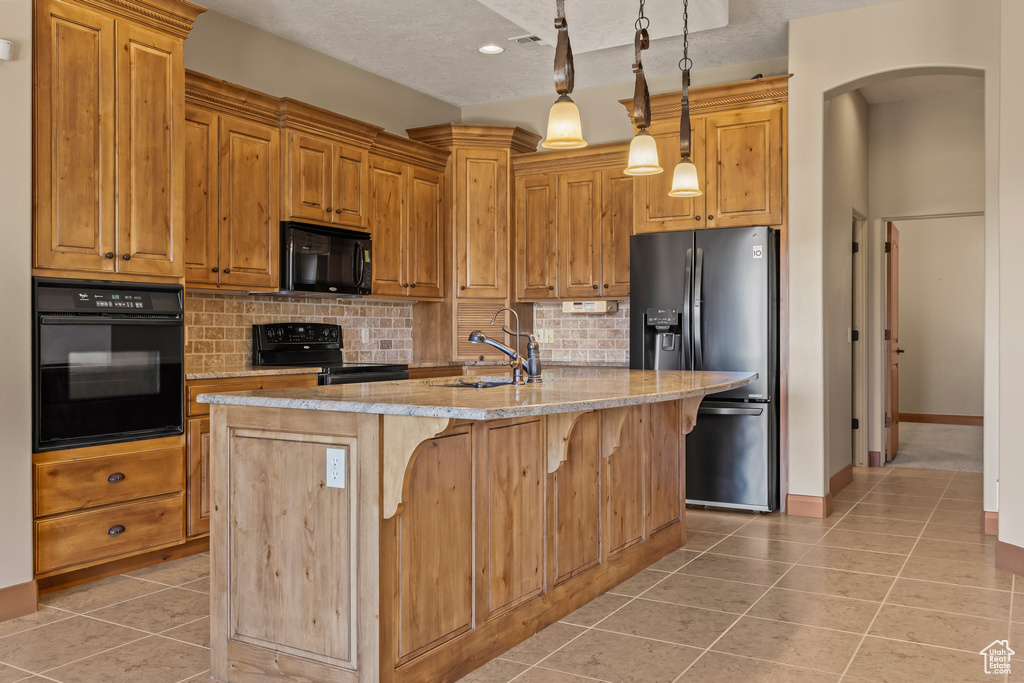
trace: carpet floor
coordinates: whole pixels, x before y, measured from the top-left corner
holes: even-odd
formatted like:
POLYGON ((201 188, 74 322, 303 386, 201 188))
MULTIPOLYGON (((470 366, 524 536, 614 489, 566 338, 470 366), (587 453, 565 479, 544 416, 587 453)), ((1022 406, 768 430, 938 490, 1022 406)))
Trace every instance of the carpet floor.
POLYGON ((899 425, 900 433, 900 441, 896 456, 888 466, 909 468, 983 473, 983 427, 902 422, 899 425))

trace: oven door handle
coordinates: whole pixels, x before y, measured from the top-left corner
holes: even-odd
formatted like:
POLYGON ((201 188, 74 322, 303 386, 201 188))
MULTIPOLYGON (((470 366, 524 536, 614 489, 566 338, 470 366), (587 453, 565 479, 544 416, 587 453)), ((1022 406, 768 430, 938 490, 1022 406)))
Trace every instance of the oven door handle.
POLYGON ((42 325, 94 325, 98 324, 111 325, 148 325, 171 326, 183 326, 183 319, 137 318, 133 319, 115 318, 109 318, 101 316, 77 317, 51 317, 41 316, 38 322, 42 325))

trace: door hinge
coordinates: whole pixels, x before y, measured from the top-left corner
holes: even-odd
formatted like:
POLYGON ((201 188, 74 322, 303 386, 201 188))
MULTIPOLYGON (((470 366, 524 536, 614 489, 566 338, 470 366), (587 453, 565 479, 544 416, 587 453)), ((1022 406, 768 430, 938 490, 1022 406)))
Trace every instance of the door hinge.
POLYGON ((887 241, 886 243, 885 241, 885 253, 890 253, 891 251, 891 242, 887 241))
POLYGON ((884 340, 888 342, 891 338, 890 331, 886 328, 884 335, 884 340))
POLYGON ((859 428, 859 419, 853 417, 852 422, 852 429, 854 430, 858 430, 859 428))
POLYGON ((859 331, 857 330, 852 330, 852 341, 855 342, 859 341, 859 331))
POLYGON ((859 242, 853 242, 853 252, 854 254, 859 253, 860 249, 860 247, 859 242))

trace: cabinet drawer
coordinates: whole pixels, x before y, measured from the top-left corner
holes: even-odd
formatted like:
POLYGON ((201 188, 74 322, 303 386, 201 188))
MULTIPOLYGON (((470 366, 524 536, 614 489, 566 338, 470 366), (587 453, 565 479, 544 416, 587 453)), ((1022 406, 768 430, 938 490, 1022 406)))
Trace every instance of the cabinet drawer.
POLYGON ((36 464, 36 513, 38 517, 179 491, 183 489, 183 448, 179 447, 64 462, 36 464))
POLYGON ((197 403, 196 396, 205 393, 215 393, 249 391, 271 388, 304 387, 317 386, 318 377, 315 373, 307 375, 296 375, 274 376, 258 378, 235 378, 219 380, 207 380, 200 383, 186 383, 186 412, 188 418, 209 416, 209 404, 197 403))
POLYGON ((183 496, 179 494, 171 497, 65 515, 36 522, 36 572, 42 573, 82 563, 94 563, 99 560, 181 540, 183 523, 183 496), (124 528, 120 533, 109 533, 117 528, 124 528))

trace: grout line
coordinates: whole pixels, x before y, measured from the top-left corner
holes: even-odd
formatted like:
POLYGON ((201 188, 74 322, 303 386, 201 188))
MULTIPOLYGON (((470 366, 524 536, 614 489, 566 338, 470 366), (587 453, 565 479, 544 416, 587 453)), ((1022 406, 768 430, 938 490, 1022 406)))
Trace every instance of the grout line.
POLYGON ((144 640, 144 639, 152 636, 146 635, 140 638, 137 638, 121 643, 116 646, 108 648, 102 650, 74 660, 63 663, 58 666, 51 667, 36 675, 45 675, 45 672, 51 672, 56 670, 85 660, 100 655, 105 654, 121 647, 144 640))

